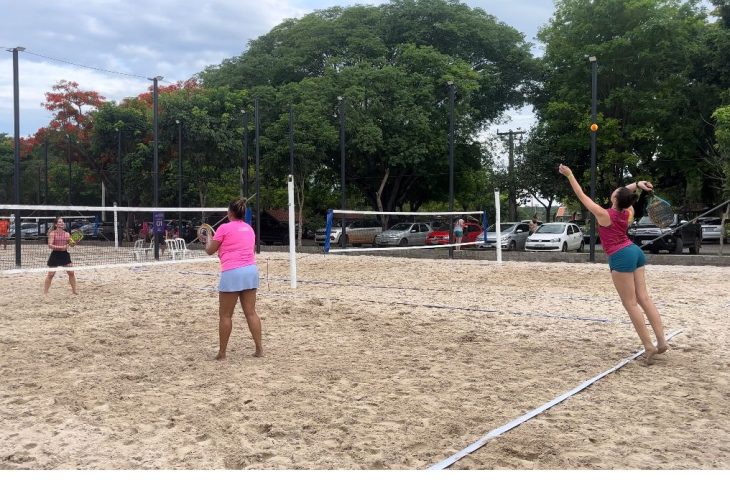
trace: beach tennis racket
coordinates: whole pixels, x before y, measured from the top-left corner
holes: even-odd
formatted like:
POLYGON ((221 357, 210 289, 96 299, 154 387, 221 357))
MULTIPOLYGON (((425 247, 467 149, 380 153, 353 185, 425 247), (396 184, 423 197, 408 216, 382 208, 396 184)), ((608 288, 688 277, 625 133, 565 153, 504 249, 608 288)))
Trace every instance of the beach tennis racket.
POLYGON ((654 195, 649 198, 647 208, 647 213, 654 224, 662 228, 665 228, 672 224, 674 219, 674 213, 669 202, 656 195, 654 195))
POLYGON ((84 238, 84 234, 79 230, 73 230, 70 235, 68 244, 74 245, 78 243, 84 238))
POLYGON ((212 239, 215 233, 214 229, 208 224, 204 223, 198 227, 197 234, 199 239, 202 243, 207 244, 210 239, 212 239))

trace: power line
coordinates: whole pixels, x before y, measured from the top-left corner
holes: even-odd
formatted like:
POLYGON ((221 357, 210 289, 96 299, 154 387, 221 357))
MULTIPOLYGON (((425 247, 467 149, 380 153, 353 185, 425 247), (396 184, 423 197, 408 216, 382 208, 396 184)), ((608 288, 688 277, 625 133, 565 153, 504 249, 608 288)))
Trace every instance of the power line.
POLYGON ((26 49, 25 53, 50 60, 79 67, 102 72, 112 74, 143 79, 147 79, 147 76, 140 75, 121 72, 80 64, 70 61, 49 56, 27 50, 26 49))
MULTIPOLYGON (((106 69, 104 68, 86 65, 63 59, 27 50, 25 50, 24 53, 56 62, 70 65, 82 68, 101 72, 109 74, 122 76, 142 79, 145 80, 149 80, 150 75, 140 75, 106 69)), ((172 81, 166 81, 163 83, 176 83, 172 81)), ((5 47, 0 47, 1 48, 7 48, 5 47)))

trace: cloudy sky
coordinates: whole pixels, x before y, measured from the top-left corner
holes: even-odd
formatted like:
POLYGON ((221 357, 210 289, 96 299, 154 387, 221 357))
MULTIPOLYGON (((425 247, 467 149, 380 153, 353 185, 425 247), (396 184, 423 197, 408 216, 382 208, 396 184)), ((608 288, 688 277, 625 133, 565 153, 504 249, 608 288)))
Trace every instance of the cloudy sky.
MULTIPOLYGON (((168 81, 186 80, 205 67, 241 53, 249 41, 265 33, 286 18, 298 18, 312 11, 338 5, 383 3, 378 1, 322 0, 70 0, 55 2, 44 0, 1 0, 4 21, 0 36, 0 132, 13 133, 13 97, 12 56, 6 49, 18 46, 27 48, 19 57, 20 87, 20 135, 29 135, 48 123, 50 117, 41 105, 52 85, 63 79, 77 81, 82 89, 95 90, 112 101, 144 92, 151 83, 145 78, 161 75, 168 81)), ((553 11, 553 0, 465 0, 470 6, 481 8, 524 34, 527 41, 536 44, 535 37, 539 27, 547 23, 553 11)), ((511 119, 499 128, 529 128, 533 118, 529 111, 511 112, 511 119)))

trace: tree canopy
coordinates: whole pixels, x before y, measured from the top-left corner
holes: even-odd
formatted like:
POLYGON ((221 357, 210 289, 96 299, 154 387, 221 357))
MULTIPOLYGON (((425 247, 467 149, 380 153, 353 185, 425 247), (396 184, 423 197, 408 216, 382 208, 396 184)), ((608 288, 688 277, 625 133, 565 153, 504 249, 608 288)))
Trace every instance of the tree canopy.
MULTIPOLYGON (((267 34, 251 42, 247 51, 203 72, 201 76, 204 85, 252 89, 267 86, 285 94, 278 97, 313 122, 329 126, 327 131, 297 131, 297 143, 319 146, 320 161, 329 168, 334 189, 340 162, 338 137, 331 134, 339 130, 340 97, 344 98, 347 175, 348 186, 357 189, 371 207, 387 210, 416 209, 425 201, 447 197, 448 175, 448 82, 455 83, 457 94, 455 112, 457 131, 455 136, 457 183, 466 198, 471 179, 482 168, 483 152, 475 138, 484 127, 499 117, 507 108, 521 105, 532 88, 535 63, 523 35, 480 9, 473 9, 457 1, 434 0, 396 0, 380 6, 335 7, 283 22, 267 34)), ((269 146, 287 144, 280 126, 263 129, 269 146)), ((277 106, 279 112, 287 111, 284 103, 277 106)))

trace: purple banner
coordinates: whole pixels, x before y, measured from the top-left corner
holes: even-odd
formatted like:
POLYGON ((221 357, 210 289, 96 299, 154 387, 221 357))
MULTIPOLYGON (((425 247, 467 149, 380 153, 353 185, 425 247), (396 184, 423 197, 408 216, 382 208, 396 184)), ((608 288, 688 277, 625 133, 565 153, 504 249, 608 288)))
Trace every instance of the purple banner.
POLYGON ((164 212, 153 212, 153 230, 154 234, 165 234, 165 225, 164 212))

